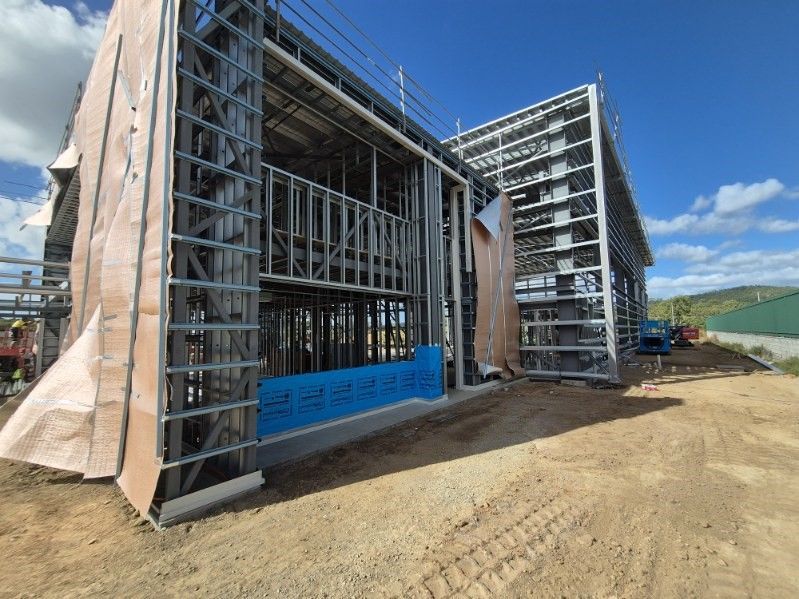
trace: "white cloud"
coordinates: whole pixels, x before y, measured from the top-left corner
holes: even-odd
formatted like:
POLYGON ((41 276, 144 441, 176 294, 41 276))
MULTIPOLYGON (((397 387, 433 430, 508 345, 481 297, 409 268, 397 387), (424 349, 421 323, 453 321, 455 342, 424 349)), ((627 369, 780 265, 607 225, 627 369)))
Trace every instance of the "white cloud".
POLYGON ((686 274, 676 277, 655 276, 650 279, 647 286, 652 297, 667 297, 675 295, 687 294, 742 285, 799 285, 799 249, 786 251, 767 251, 759 250, 731 253, 707 263, 696 263, 689 266, 686 274))
POLYGON ((0 160, 40 166, 53 160, 68 117, 68 113, 77 83, 85 78, 105 27, 105 14, 91 11, 82 1, 74 4, 74 13, 62 6, 49 6, 38 0, 3 0, 0 4, 0 81, 0 130, 0 160))
POLYGON ((763 232, 774 233, 783 233, 795 231, 799 231, 799 220, 790 221, 788 220, 773 218, 769 218, 758 223, 757 228, 763 232))
POLYGON ((669 235, 671 234, 685 232, 698 222, 700 217, 692 214, 682 214, 670 219, 657 219, 646 216, 645 219, 648 232, 654 235, 669 235))
POLYGON ((718 215, 723 216, 749 210, 755 206, 783 194, 790 198, 795 191, 787 191, 785 184, 774 178, 770 178, 764 181, 747 185, 739 182, 729 185, 721 185, 716 193, 709 197, 702 195, 696 197, 689 211, 695 214, 713 206, 713 212, 718 215))
POLYGON ((711 212, 700 216, 695 214, 681 214, 671 219, 660 219, 645 217, 647 229, 651 235, 673 235, 678 233, 695 234, 712 234, 716 233, 727 234, 740 234, 752 227, 756 223, 750 218, 739 216, 724 216, 711 212))
POLYGON ((739 247, 743 245, 743 241, 739 239, 734 239, 732 240, 728 240, 721 243, 718 247, 719 250, 731 249, 735 247, 739 247))
MULTIPOLYGON (((21 201, 17 199, 12 200, 0 196, 0 213, 4 215, 4 219, 0 219, 0 255, 34 259, 41 259, 45 232, 45 228, 28 226, 20 231, 20 227, 25 219, 39 210, 41 206, 21 201)), ((36 195, 45 195, 45 191, 36 195)))
POLYGON ((696 197, 690 209, 690 212, 699 212, 709 207, 713 204, 713 199, 701 195, 696 197))
POLYGON ((657 251, 657 257, 688 262, 705 262, 717 255, 719 251, 710 249, 702 245, 697 246, 680 243, 670 243, 657 251))
POLYGON ((770 178, 763 182, 746 185, 739 183, 721 186, 714 197, 714 213, 721 215, 727 215, 747 210, 759 204, 774 198, 781 194, 785 189, 785 185, 776 179, 770 178))
POLYGON ((793 231, 799 229, 799 221, 789 221, 773 218, 759 219, 753 213, 753 207, 780 196, 790 198, 794 197, 794 190, 787 190, 785 185, 775 178, 770 178, 762 182, 746 185, 739 183, 721 186, 716 193, 709 197, 700 195, 696 197, 688 213, 680 214, 670 219, 645 218, 648 231, 653 235, 696 234, 717 234, 738 235, 754 227, 765 232, 780 233, 793 231), (696 214, 712 206, 712 210, 703 214, 696 214))
POLYGON ((771 269, 780 269, 794 266, 799 267, 799 249, 794 250, 780 251, 755 250, 729 253, 714 260, 710 263, 698 263, 688 266, 686 270, 691 273, 755 274, 762 271, 766 277, 771 269))

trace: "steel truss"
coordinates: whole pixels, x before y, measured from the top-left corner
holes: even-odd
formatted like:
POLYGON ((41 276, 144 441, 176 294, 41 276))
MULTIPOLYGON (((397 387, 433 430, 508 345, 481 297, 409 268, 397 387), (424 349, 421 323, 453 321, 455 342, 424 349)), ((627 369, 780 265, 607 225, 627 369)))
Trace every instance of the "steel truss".
POLYGON ((300 212, 312 214, 311 233, 302 213, 291 211, 294 235, 286 236, 286 222, 264 224, 274 234, 264 250, 262 273, 263 282, 308 282, 325 287, 379 294, 384 298, 405 295, 410 344, 435 343, 458 349, 452 361, 456 386, 480 384, 473 358, 474 316, 474 279, 471 265, 469 219, 497 193, 473 169, 445 149, 441 143, 290 24, 271 11, 267 12, 267 59, 264 71, 265 101, 269 108, 264 123, 265 157, 275 176, 266 187, 272 195, 272 219, 282 209, 291 187, 300 212), (308 252, 317 268, 307 270, 308 252))
POLYGON ((511 195, 514 203, 514 233, 516 241, 517 298, 522 312, 522 351, 525 368, 530 376, 617 380, 620 353, 637 345, 638 321, 646 313, 645 268, 653 263, 647 235, 638 207, 618 128, 618 118, 601 83, 581 87, 466 132, 445 142, 452 150, 460 149, 466 162, 511 195))
MULTIPOLYGON (((493 185, 399 108, 375 91, 260 0, 174 0, 178 5, 176 46, 165 21, 160 27, 168 34, 162 45, 175 74, 166 91, 168 106, 174 99, 175 112, 166 116, 166 126, 174 136, 172 189, 164 189, 164 202, 171 196, 172 213, 163 211, 161 306, 164 316, 156 354, 165 357, 157 388, 155 456, 163 465, 150 515, 161 525, 173 522, 191 512, 252 488, 264 480, 256 465, 258 376, 281 376, 410 359, 417 344, 445 345, 443 368, 452 367, 449 384, 460 387, 483 383, 474 361, 475 289, 469 221, 498 193, 493 185)), ((7 291, 41 294, 39 302, 0 306, 9 313, 50 317, 42 331, 61 341, 71 292, 54 285, 68 275, 64 263, 71 255, 77 221, 80 180, 77 168, 61 185, 45 249, 44 274, 24 276, 7 291)), ((131 345, 125 395, 129 397, 133 351, 131 345)), ((61 148, 69 142, 71 120, 61 148)))
POLYGON ((409 219, 347 196, 291 173, 262 163, 265 172, 264 195, 264 212, 266 217, 262 222, 262 239, 261 276, 264 280, 299 281, 341 288, 360 289, 406 295, 410 290, 408 249, 411 239, 411 223, 409 219))
POLYGON ((158 494, 167 502, 216 482, 199 476, 204 463, 213 461, 214 469, 232 479, 256 472, 255 454, 257 416, 259 259, 260 253, 261 146, 263 37, 263 0, 217 0, 213 3, 184 0, 179 13, 174 165, 173 216, 169 240, 173 256, 169 286, 169 321, 166 333, 166 385, 158 395, 165 401, 157 448, 158 455, 163 455, 163 473, 158 494))

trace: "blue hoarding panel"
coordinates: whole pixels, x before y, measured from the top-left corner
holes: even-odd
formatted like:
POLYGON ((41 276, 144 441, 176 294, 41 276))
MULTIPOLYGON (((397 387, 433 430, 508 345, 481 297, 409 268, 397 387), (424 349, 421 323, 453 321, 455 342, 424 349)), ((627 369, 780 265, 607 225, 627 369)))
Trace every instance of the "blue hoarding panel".
POLYGON ((415 397, 435 400, 442 395, 442 371, 443 357, 442 348, 438 346, 417 346, 414 361, 395 362, 377 365, 282 377, 260 379, 258 384, 260 404, 258 427, 258 436, 265 436, 337 418, 387 405, 415 397))

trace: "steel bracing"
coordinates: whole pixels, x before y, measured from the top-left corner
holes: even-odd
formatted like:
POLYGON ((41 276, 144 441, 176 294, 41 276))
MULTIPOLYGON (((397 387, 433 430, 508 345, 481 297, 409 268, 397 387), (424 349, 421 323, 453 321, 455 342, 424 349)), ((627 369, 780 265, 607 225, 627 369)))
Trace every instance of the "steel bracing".
POLYGON ((473 363, 473 281, 468 224, 472 214, 497 192, 482 178, 410 117, 405 105, 392 104, 261 1, 184 1, 181 5, 175 61, 174 183, 172 228, 166 241, 173 256, 163 269, 169 273, 164 378, 158 394, 163 416, 155 452, 163 457, 163 471, 153 510, 159 521, 172 521, 182 512, 242 489, 228 484, 256 475, 257 378, 278 377, 410 359, 419 344, 445 346, 443 369, 449 367, 451 386, 481 383, 473 363))
POLYGON ((263 35, 263 0, 206 2, 187 0, 182 3, 179 18, 176 67, 173 215, 168 241, 173 255, 168 282, 168 322, 165 334, 166 345, 165 384, 159 385, 159 413, 163 413, 156 451, 163 459, 160 495, 168 502, 195 490, 204 464, 209 461, 230 480, 255 472, 258 358, 258 319, 261 200, 261 151, 263 35))
MULTIPOLYGON (((163 465, 151 512, 156 521, 167 524, 194 510, 248 489, 262 481, 256 452, 260 379, 306 374, 413 359, 419 344, 443 347, 441 392, 485 383, 475 361, 476 287, 470 221, 502 188, 513 197, 518 298, 522 308, 525 365, 529 374, 615 379, 618 354, 635 343, 636 323, 645 305, 644 266, 652 262, 612 111, 599 86, 585 86, 470 131, 460 132, 458 119, 435 112, 420 100, 436 101, 394 62, 375 78, 380 92, 356 74, 374 61, 337 30, 324 32, 304 0, 280 1, 274 10, 262 0, 163 0, 178 3, 177 23, 163 23, 165 63, 174 69, 163 93, 176 110, 162 121, 175 145, 167 158, 174 172, 172 188, 164 188, 164 236, 162 240, 161 329, 156 355, 164 356, 157 388, 157 430, 154 457, 163 465), (328 51, 290 23, 299 18, 328 51), (444 143, 437 137, 456 133, 444 143)), ((79 184, 77 174, 64 182, 49 244, 66 261, 74 232, 79 184)))
POLYGON ((637 203, 621 138, 619 118, 601 79, 598 84, 586 85, 465 132, 446 141, 451 150, 460 152, 464 160, 510 195, 513 201, 516 248, 516 291, 522 314, 522 351, 525 369, 530 376, 617 380, 620 354, 638 345, 638 322, 646 312, 645 267, 653 263, 648 237, 637 203))

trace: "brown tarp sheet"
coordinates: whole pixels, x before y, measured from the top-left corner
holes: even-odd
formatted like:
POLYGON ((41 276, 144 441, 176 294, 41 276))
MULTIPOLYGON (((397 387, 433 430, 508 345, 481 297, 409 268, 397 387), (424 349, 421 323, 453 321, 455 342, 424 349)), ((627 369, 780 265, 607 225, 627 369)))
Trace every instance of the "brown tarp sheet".
POLYGON ((164 196, 164 189, 172 189, 172 129, 166 125, 174 119, 174 104, 167 105, 167 90, 174 85, 175 72, 167 47, 176 40, 175 2, 156 0, 117 0, 110 14, 105 33, 89 75, 74 130, 74 147, 53 163, 55 169, 64 169, 80 155, 80 203, 70 271, 73 305, 67 350, 39 381, 0 433, 0 456, 83 473, 87 479, 115 475, 122 421, 135 277, 149 142, 152 146, 149 202, 145 217, 146 228, 134 352, 134 364, 123 470, 118 482, 134 507, 146 514, 152 500, 160 470, 160 458, 156 458, 156 391, 164 360, 156 354, 166 315, 161 305, 161 291, 168 273, 162 273, 162 252, 167 251, 162 222, 165 210, 171 219, 171 198, 164 196), (107 143, 95 222, 91 228, 99 162, 118 39, 121 34, 121 53, 108 129, 107 143), (159 29, 163 21, 165 29, 163 47, 158 47, 159 29), (149 140, 150 118, 155 118, 155 136, 149 140), (155 82, 156 60, 161 62, 160 81, 155 82), (87 286, 83 285, 89 255, 87 286), (154 114, 152 110, 154 89, 157 94, 154 114), (86 296, 83 318, 78 314, 86 296))
POLYGON ((519 344, 520 316, 515 294, 515 273, 512 207, 510 198, 503 193, 486 206, 471 222, 474 267, 477 281, 477 310, 475 330, 475 359, 482 375, 500 374, 505 379, 521 374, 519 344))

